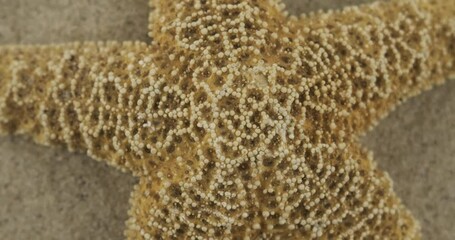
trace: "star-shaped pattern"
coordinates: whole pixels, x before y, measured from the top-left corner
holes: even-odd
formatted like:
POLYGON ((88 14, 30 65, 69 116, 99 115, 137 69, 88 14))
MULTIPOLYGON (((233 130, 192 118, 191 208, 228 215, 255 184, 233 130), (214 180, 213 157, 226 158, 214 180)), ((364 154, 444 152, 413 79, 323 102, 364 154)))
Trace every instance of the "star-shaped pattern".
POLYGON ((177 1, 151 0, 150 43, 132 42, 82 43, 45 46, 0 46, 0 128, 1 132, 28 135, 40 144, 65 146, 71 150, 83 151, 92 157, 132 173, 140 179, 132 194, 126 236, 131 239, 254 239, 349 238, 376 237, 395 239, 419 238, 419 226, 393 193, 391 181, 386 174, 377 168, 369 152, 360 147, 358 136, 363 134, 402 101, 445 80, 455 73, 455 3, 442 0, 393 0, 335 11, 305 15, 299 18, 286 16, 281 1, 235 0, 187 0, 177 1))

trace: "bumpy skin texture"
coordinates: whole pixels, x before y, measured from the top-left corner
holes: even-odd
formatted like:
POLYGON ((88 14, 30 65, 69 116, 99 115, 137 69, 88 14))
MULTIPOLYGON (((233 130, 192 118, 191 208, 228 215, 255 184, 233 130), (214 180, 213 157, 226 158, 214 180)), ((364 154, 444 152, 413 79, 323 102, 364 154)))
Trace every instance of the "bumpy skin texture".
POLYGON ((150 19, 152 43, 79 43, 55 46, 0 46, 0 130, 4 133, 28 135, 41 144, 66 146, 71 150, 84 151, 94 158, 131 172, 141 180, 132 193, 130 216, 125 234, 130 239, 266 239, 349 238, 414 239, 419 237, 419 226, 395 195, 389 177, 376 167, 370 154, 359 145, 357 138, 402 101, 449 78, 455 71, 455 4, 444 0, 388 1, 331 12, 306 15, 298 19, 286 17, 279 1, 195 0, 169 1, 151 1, 153 9, 150 19))

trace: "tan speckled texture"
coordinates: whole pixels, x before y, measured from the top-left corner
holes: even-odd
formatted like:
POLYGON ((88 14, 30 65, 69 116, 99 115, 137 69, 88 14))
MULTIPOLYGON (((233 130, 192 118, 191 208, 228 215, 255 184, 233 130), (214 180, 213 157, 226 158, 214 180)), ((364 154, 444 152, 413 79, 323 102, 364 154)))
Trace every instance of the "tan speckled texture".
MULTIPOLYGON (((69 154, 62 150, 39 147, 22 139, 10 138, 0 138, 0 236, 4 239, 121 239, 127 208, 127 201, 134 179, 115 170, 81 155, 69 154)), ((423 94, 400 107, 364 139, 368 147, 375 152, 376 159, 395 181, 395 187, 399 195, 422 223, 424 235, 429 239, 453 239, 455 235, 455 192, 452 187, 455 182, 455 128, 455 82, 451 81, 444 86, 423 94)), ((146 0, 125 1, 104 0, 100 1, 87 0, 74 2, 66 0, 26 0, 14 1, 0 0, 0 43, 40 43, 63 42, 74 40, 118 40, 133 39, 146 40, 145 32, 147 17, 146 0)), ((305 8, 329 7, 354 1, 325 0, 313 1, 295 1, 290 9, 297 12, 305 8)))

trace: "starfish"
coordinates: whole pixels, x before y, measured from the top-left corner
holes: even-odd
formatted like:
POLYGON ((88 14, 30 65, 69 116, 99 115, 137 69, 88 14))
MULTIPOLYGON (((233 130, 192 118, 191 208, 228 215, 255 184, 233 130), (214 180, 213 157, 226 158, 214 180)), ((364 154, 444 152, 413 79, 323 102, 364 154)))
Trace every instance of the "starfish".
POLYGON ((65 147, 71 151, 80 151, 138 177, 139 181, 131 195, 129 216, 125 236, 129 239, 301 239, 313 238, 332 239, 380 237, 386 239, 414 239, 420 237, 420 226, 393 191, 391 178, 376 166, 371 153, 360 145, 359 138, 403 101, 455 75, 455 4, 445 0, 391 0, 332 11, 312 13, 298 17, 288 16, 280 0, 187 0, 177 1, 151 0, 150 31, 151 43, 135 42, 76 43, 42 46, 0 46, 0 133, 29 136, 39 144, 65 147))

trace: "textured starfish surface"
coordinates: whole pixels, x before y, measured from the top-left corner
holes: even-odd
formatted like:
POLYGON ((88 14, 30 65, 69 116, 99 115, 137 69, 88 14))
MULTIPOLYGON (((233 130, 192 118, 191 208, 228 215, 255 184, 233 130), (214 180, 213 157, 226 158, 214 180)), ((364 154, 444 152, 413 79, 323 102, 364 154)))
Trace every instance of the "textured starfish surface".
POLYGON ((128 239, 249 239, 354 238, 375 237, 394 239, 419 239, 419 226, 394 193, 388 175, 376 167, 371 154, 360 146, 358 138, 402 101, 455 75, 455 3, 444 0, 393 0, 290 18, 283 10, 283 4, 274 0, 185 0, 179 1, 151 0, 150 43, 131 42, 83 43, 43 46, 0 46, 0 132, 27 135, 39 144, 64 146, 71 150, 83 151, 92 157, 132 173, 140 179, 131 196, 131 208, 125 234, 128 239))

